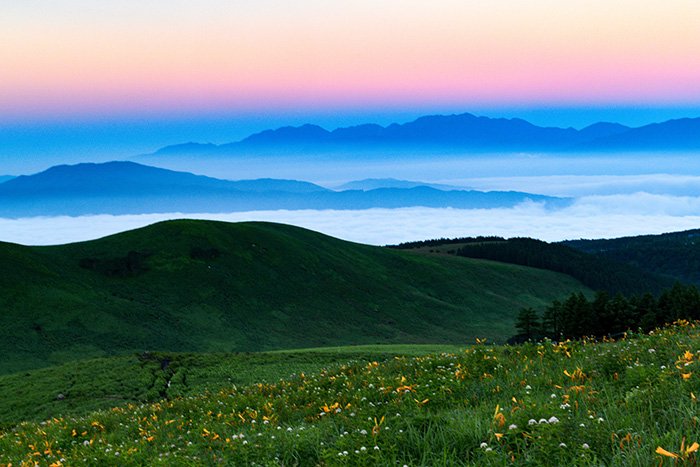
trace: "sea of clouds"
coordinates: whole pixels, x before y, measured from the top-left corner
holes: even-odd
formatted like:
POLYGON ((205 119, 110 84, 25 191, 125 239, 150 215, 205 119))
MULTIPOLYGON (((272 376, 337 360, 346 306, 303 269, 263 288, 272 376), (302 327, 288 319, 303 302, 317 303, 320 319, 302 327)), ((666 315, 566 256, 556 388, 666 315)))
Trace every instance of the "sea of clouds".
POLYGON ((189 214, 173 213, 138 215, 101 215, 74 217, 44 217, 13 219, 0 219, 0 240, 28 245, 44 245, 65 243, 92 239, 170 219, 186 218, 207 219, 233 222, 246 221, 267 221, 296 225, 355 242, 379 245, 431 238, 494 235, 507 237, 524 236, 551 241, 584 238, 610 238, 630 235, 651 234, 700 228, 700 196, 680 196, 640 192, 625 194, 584 196, 576 199, 568 208, 550 210, 539 204, 530 201, 509 209, 477 209, 427 208, 417 207, 396 209, 267 211, 189 214))

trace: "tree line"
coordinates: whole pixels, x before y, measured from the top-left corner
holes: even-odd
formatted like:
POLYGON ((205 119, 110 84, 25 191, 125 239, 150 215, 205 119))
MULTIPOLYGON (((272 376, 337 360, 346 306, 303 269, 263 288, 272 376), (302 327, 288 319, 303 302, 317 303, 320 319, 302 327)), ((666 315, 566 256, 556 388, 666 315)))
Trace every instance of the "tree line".
POLYGON ((606 292, 598 292, 590 299, 581 293, 573 293, 563 301, 554 301, 540 313, 532 308, 524 308, 520 310, 516 322, 517 335, 512 338, 510 342, 518 342, 548 338, 556 340, 580 338, 586 336, 602 337, 619 335, 628 330, 640 330, 647 332, 665 324, 681 319, 700 319, 700 292, 696 286, 676 283, 673 287, 664 291, 657 297, 649 293, 628 297, 621 294, 612 295, 606 292))

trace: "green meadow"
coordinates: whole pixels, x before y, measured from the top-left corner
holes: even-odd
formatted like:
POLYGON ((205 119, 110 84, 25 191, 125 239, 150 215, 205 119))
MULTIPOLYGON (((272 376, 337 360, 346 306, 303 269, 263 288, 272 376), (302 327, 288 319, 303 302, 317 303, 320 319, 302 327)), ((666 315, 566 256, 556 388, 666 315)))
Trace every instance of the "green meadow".
POLYGON ((259 355, 258 359, 313 355, 313 361, 300 361, 295 374, 276 379, 294 366, 250 375, 250 382, 237 384, 224 368, 236 368, 235 357, 217 356, 223 360, 232 359, 232 366, 199 367, 195 385, 201 384, 198 391, 167 394, 165 398, 150 403, 128 402, 95 412, 54 417, 42 422, 24 422, 0 432, 0 462, 10 465, 351 465, 355 466, 382 465, 439 466, 444 465, 696 465, 699 435, 697 396, 700 392, 700 330, 695 323, 682 322, 647 334, 629 334, 615 342, 578 341, 529 343, 517 346, 494 346, 483 343, 422 355, 367 354, 360 350, 352 357, 348 350, 259 355))

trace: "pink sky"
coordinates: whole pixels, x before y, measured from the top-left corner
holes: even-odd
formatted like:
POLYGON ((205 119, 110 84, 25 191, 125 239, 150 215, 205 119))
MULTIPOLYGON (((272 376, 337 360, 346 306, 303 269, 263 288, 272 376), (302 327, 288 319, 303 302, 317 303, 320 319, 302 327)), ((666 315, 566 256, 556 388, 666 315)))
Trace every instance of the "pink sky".
POLYGON ((4 5, 0 21, 0 107, 5 118, 62 115, 122 115, 176 111, 201 112, 235 110, 256 112, 313 109, 447 105, 479 106, 606 105, 696 105, 700 103, 700 3, 696 0, 635 1, 567 0, 497 0, 481 1, 355 0, 346 2, 327 0, 270 1, 105 0, 98 2, 86 0, 25 0, 4 5))

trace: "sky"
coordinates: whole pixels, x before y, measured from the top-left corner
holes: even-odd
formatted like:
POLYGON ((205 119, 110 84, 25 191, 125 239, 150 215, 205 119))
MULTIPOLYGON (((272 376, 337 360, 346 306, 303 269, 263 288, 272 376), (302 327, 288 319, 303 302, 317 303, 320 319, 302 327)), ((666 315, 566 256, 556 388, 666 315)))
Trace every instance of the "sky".
POLYGON ((0 18, 0 159, 18 170, 9 160, 84 158, 116 158, 190 140, 224 143, 266 128, 311 121, 330 128, 365 122, 406 121, 423 114, 469 112, 490 116, 523 117, 538 124, 581 127, 602 119, 637 125, 685 116, 700 116, 700 3, 695 0, 566 0, 487 0, 382 0, 325 1, 219 0, 25 0, 2 2, 0 18))

